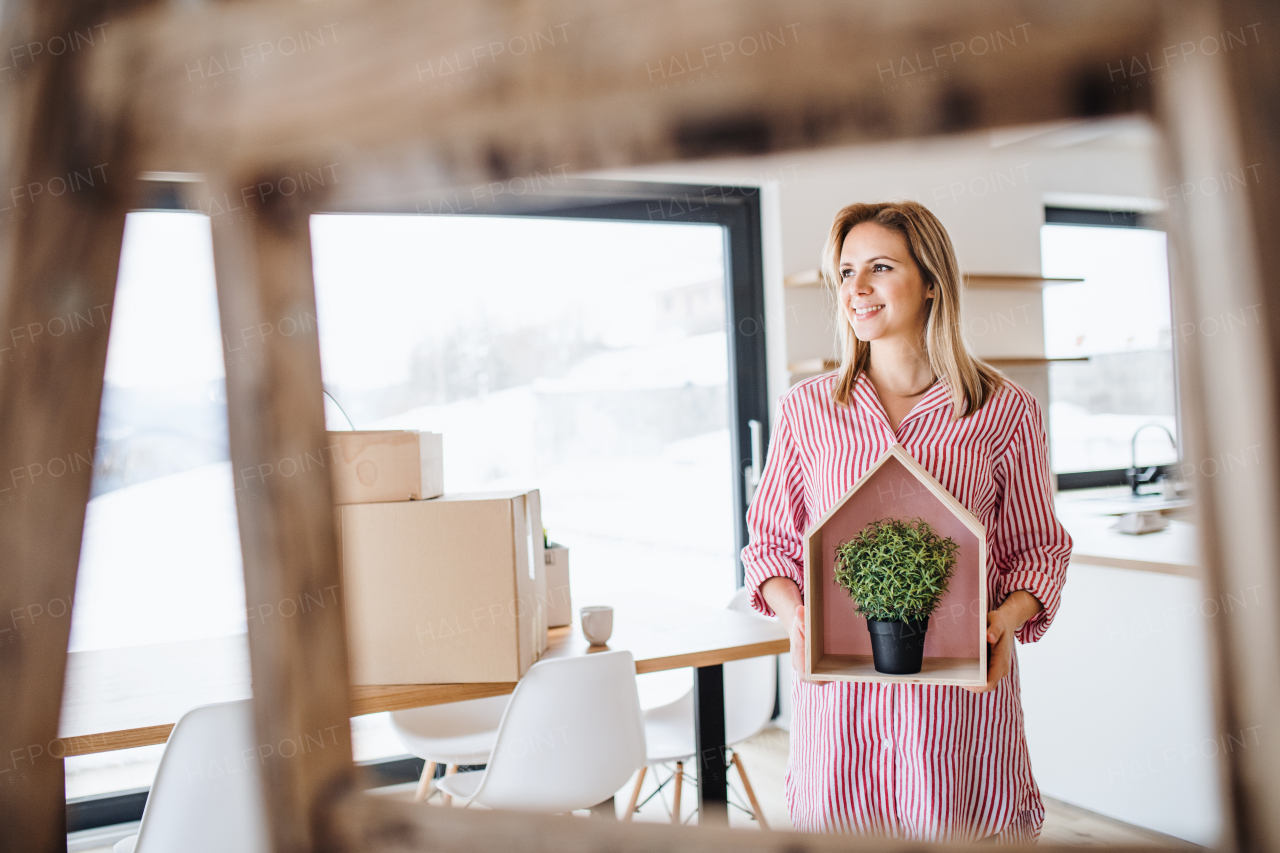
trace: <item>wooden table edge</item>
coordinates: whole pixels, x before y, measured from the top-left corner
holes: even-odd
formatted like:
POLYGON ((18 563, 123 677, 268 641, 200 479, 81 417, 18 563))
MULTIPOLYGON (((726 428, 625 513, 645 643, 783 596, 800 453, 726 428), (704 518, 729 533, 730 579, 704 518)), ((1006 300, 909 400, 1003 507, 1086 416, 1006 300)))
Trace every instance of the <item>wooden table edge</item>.
POLYGON ((785 654, 790 652, 790 638, 781 638, 736 647, 730 650, 720 649, 655 658, 638 661, 636 665, 637 674, 642 674, 691 667, 700 667, 770 655, 785 654))
MULTIPOLYGON (((511 694, 518 682, 478 682, 472 683, 382 685, 352 685, 350 691, 353 716, 511 694)), ((83 755, 165 743, 175 725, 170 723, 95 734, 63 736, 55 742, 61 746, 63 756, 83 755)), ((690 667, 708 666, 737 660, 789 652, 789 639, 782 638, 740 646, 729 650, 719 649, 642 660, 637 662, 636 671, 641 674, 690 667)), ((606 645, 598 651, 609 650, 606 645)))
POLYGON ((121 730, 97 734, 65 736, 57 739, 54 743, 60 745, 62 749, 61 757, 84 755, 165 743, 174 727, 174 722, 158 725, 121 730))
POLYGON ((1200 578, 1200 568, 1195 565, 1123 558, 1106 555, 1097 555, 1072 552, 1071 562, 1095 566, 1178 576, 1196 579, 1200 578))

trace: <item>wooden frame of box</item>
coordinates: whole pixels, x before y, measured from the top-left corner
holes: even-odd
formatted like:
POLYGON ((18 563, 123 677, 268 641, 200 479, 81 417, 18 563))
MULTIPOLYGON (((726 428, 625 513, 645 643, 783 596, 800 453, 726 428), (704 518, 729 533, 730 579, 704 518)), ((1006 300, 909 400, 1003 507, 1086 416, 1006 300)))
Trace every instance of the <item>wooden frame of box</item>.
POLYGON ((983 524, 901 446, 895 443, 805 535, 804 566, 805 634, 806 656, 804 678, 810 681, 863 681, 981 686, 987 682, 986 614, 987 610, 987 546, 983 524), (885 518, 922 518, 941 534, 952 538, 961 545, 948 590, 930 619, 921 673, 910 675, 890 675, 875 671, 865 617, 858 615, 847 591, 836 583, 834 574, 835 548, 852 538, 870 522, 885 518))

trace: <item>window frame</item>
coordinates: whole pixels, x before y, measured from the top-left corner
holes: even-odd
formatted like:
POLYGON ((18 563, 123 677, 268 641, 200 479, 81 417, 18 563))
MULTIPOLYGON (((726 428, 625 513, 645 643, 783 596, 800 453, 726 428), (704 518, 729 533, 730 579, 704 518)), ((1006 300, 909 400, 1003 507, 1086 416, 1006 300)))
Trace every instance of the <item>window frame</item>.
MULTIPOLYGON (((1051 205, 1044 205, 1044 224, 1071 225, 1090 227, 1131 228, 1167 232, 1160 222, 1150 213, 1129 209, 1076 208, 1051 205)), ((1126 475, 1129 469, 1121 468, 1060 473, 1055 474, 1058 491, 1063 491, 1129 485, 1126 475)), ((1174 375, 1174 414, 1179 437, 1183 436, 1177 362, 1176 341, 1171 338, 1170 353, 1174 375)), ((1161 478, 1167 477, 1178 465, 1181 460, 1182 443, 1180 438, 1178 445, 1178 462, 1158 466, 1161 478)))

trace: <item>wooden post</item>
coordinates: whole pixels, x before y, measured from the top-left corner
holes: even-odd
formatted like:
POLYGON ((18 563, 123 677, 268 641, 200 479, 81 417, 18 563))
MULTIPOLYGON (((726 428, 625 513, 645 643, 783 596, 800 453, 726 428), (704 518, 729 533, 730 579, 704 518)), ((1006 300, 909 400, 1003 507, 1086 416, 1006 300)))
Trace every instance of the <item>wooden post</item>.
POLYGON ((4 202, 10 209, 0 221, 0 295, 0 564, 0 852, 66 850, 63 768, 57 736, 71 615, 86 504, 89 496, 111 309, 126 211, 133 185, 127 128, 92 114, 82 86, 83 53, 54 57, 35 51, 55 35, 103 23, 107 4, 29 3, 10 10, 8 40, 26 63, 24 81, 6 82, 2 150, 10 156, 4 171, 4 202))
POLYGON ((217 285, 225 349, 231 454, 244 565, 256 726, 275 849, 279 853, 301 853, 317 849, 321 821, 332 800, 352 786, 347 657, 325 428, 308 221, 315 195, 291 188, 285 170, 253 174, 224 182, 216 191, 243 203, 243 212, 212 217, 217 285))
POLYGON ((1168 150, 1166 192, 1180 389, 1186 434, 1182 440, 1183 474, 1195 482, 1206 600, 1218 608, 1206 622, 1214 650, 1215 747, 1222 763, 1226 823, 1223 844, 1264 851, 1280 846, 1280 741, 1274 736, 1280 699, 1280 585, 1275 570, 1280 551, 1275 520, 1280 508, 1280 459, 1277 455, 1280 358, 1276 228, 1280 226, 1280 195, 1273 175, 1280 146, 1275 131, 1280 114, 1275 101, 1280 56, 1268 37, 1280 20, 1275 3, 1237 0, 1228 3, 1188 2, 1168 6, 1162 44, 1195 42, 1199 53, 1157 90, 1168 150), (1213 51, 1210 41, 1229 30, 1231 51, 1213 51))

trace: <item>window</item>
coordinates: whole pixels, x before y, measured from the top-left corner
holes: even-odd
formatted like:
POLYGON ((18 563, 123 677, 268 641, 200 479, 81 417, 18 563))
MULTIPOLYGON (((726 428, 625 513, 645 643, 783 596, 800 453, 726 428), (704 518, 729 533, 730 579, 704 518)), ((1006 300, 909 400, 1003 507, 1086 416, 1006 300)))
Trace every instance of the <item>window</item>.
MULTIPOLYGON (((731 191, 732 215, 700 205, 624 201, 570 210, 552 207, 540 216, 326 214, 312 218, 313 254, 324 379, 335 404, 326 411, 331 428, 420 428, 444 434, 446 491, 538 487, 548 538, 569 546, 573 605, 659 595, 723 607, 742 578, 737 554, 744 541, 745 492, 740 473, 751 457, 738 448, 748 420, 767 422, 758 244, 758 219, 744 215, 743 195, 731 191)), ((358 758, 403 752, 383 714, 355 720, 358 758)))
MULTIPOLYGON (((744 437, 752 420, 767 425, 758 205, 753 190, 648 185, 558 200, 522 217, 330 214, 313 217, 313 253, 324 380, 341 407, 325 402, 330 428, 422 428, 444 433, 446 487, 453 491, 538 486, 549 536, 570 546, 574 604, 613 600, 637 589, 723 606, 741 578, 736 556, 745 535, 744 437)), ((210 218, 199 213, 170 209, 133 212, 127 220, 110 337, 92 496, 87 510, 70 651, 87 652, 159 644, 185 644, 192 664, 173 683, 234 681, 245 664, 245 597, 227 433, 224 356, 214 281, 210 218)), ((95 795, 150 785, 162 746, 67 758, 67 797, 95 795)), ((357 761, 404 753, 381 714, 352 721, 357 761)))
MULTIPOLYGON (((246 634, 243 576, 228 448, 224 361, 214 279, 210 219, 202 214, 173 210, 130 212, 126 220, 109 341, 91 496, 86 513, 69 648, 76 654, 159 644, 184 644, 191 652, 191 672, 174 674, 176 681, 214 677, 200 666, 202 649, 246 634)), ((68 798, 149 785, 164 747, 157 746, 66 758, 68 798)))
POLYGON ((1144 227, 1139 214, 1048 208, 1041 232, 1042 266, 1045 277, 1083 278, 1084 282, 1049 286, 1044 295, 1046 355, 1051 359, 1068 359, 1049 364, 1051 463, 1061 486, 1123 484, 1123 471, 1133 463, 1132 441, 1137 433, 1136 460, 1139 467, 1177 462, 1177 414, 1165 232, 1144 227))
MULTIPOLYGON (((447 492, 537 487, 542 491, 543 522, 551 539, 570 545, 574 602, 608 601, 656 592, 722 607, 735 588, 734 462, 730 444, 723 229, 714 225, 593 221, 522 217, 326 215, 312 218, 313 250, 323 370, 327 389, 358 429, 411 428, 443 433, 447 492)), ((330 428, 346 428, 346 417, 330 408, 330 428)))

